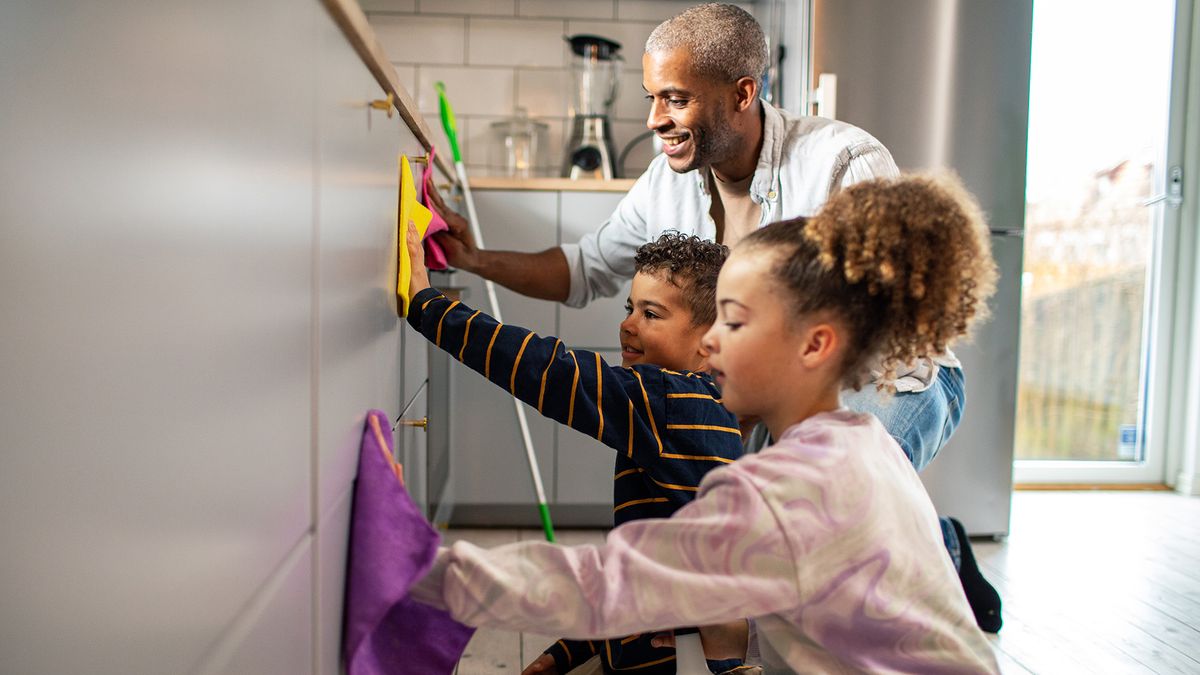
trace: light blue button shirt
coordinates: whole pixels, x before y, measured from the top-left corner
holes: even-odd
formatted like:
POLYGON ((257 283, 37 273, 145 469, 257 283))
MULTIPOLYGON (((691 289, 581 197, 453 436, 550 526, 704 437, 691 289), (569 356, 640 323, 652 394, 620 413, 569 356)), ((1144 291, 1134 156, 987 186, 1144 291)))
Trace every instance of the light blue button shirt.
MULTIPOLYGON (((823 118, 794 116, 763 102, 764 131, 762 148, 750 188, 751 199, 763 207, 759 226, 787 218, 813 215, 833 193, 845 186, 871 178, 897 176, 899 172, 890 153, 878 140, 852 125, 823 118)), ((598 230, 583 237, 578 243, 561 246, 570 268, 570 291, 565 305, 582 307, 595 298, 614 296, 624 281, 634 276, 634 255, 639 246, 657 239, 663 232, 674 230, 712 240, 716 239, 716 225, 710 215, 711 200, 705 178, 707 171, 695 170, 680 175, 671 169, 664 154, 655 158, 614 212, 598 230)))

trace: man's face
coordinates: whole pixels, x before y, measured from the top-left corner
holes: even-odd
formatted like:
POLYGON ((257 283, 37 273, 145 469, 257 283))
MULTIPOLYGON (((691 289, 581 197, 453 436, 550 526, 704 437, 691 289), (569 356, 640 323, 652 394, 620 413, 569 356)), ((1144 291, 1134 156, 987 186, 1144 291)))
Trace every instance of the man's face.
POLYGON ((640 271, 634 277, 626 307, 627 317, 620 323, 619 336, 622 352, 622 365, 627 368, 637 364, 651 364, 678 371, 698 371, 705 367, 704 355, 699 342, 709 327, 693 325, 693 314, 685 302, 682 291, 668 280, 666 272, 645 273, 640 271))
POLYGON ((681 173, 723 162, 735 156, 739 139, 731 125, 737 99, 737 85, 713 81, 696 73, 691 66, 691 56, 684 50, 678 49, 664 53, 646 53, 643 57, 643 86, 651 106, 647 124, 663 141, 669 164, 674 171, 681 173))

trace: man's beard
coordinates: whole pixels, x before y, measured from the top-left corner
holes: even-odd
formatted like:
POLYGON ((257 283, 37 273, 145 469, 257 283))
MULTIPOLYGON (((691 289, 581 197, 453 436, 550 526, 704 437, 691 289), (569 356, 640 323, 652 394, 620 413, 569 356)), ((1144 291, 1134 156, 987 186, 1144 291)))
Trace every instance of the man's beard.
POLYGON ((680 169, 674 169, 678 173, 686 173, 693 170, 710 167, 714 163, 719 163, 731 157, 737 145, 737 138, 732 128, 723 120, 708 120, 702 125, 691 130, 691 139, 693 148, 692 157, 686 166, 680 169))

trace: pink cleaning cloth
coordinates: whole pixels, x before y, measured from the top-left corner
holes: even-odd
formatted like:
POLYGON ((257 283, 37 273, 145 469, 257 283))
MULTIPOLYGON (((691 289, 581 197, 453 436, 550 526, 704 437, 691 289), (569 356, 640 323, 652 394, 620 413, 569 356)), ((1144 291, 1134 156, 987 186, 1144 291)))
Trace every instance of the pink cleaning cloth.
POLYGON ((428 197, 428 193, 432 188, 435 150, 431 146, 422 177, 420 194, 418 200, 432 212, 432 218, 425 233, 424 244, 426 266, 430 269, 437 270, 445 270, 448 266, 448 261, 443 248, 430 236, 439 232, 449 231, 448 225, 439 213, 432 206, 428 197))

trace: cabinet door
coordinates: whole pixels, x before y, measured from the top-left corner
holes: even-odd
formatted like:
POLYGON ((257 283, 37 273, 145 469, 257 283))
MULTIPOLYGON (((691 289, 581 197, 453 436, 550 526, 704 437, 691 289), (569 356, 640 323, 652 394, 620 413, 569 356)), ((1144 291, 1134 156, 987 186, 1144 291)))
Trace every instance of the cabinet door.
MULTIPOLYGON (((541 251, 558 245, 557 223, 558 219, 557 195, 551 192, 482 190, 474 193, 483 238, 488 248, 529 252, 541 251)), ((498 286, 496 290, 504 322, 531 329, 543 335, 554 335, 557 331, 555 303, 531 298, 498 286)), ((475 308, 489 312, 487 296, 481 278, 470 274, 458 274, 458 281, 468 289, 462 300, 475 308)))
MULTIPOLYGON (((451 364, 452 390, 449 418, 452 437, 450 443, 455 522, 474 522, 471 506, 530 505, 528 524, 537 524, 536 500, 511 395, 457 362, 451 364)), ((536 252, 557 245, 558 196, 548 192, 510 191, 479 191, 475 197, 485 243, 490 248, 536 252)), ((550 336, 556 333, 556 305, 497 288, 503 320, 550 336)), ((553 489, 554 425, 540 416, 533 408, 525 407, 547 497, 553 489)), ((463 302, 477 309, 490 312, 483 282, 472 274, 457 274, 457 281, 464 287, 463 302)))
POLYGON ((5 586, 0 622, 0 673, 170 673, 197 667, 239 613, 280 571, 312 524, 312 326, 314 61, 318 4, 265 0, 250 3, 162 1, 151 3, 0 3, 0 90, 5 92, 0 124, 0 305, 4 314, 0 396, 0 576, 5 586))
POLYGON ((412 398, 402 406, 401 422, 395 431, 396 445, 396 458, 403 464, 405 485, 411 496, 421 510, 428 515, 427 505, 429 498, 428 435, 427 428, 405 423, 406 422, 418 422, 428 419, 428 387, 420 387, 412 398))
MULTIPOLYGON (((625 315, 624 309, 630 288, 627 281, 614 297, 596 299, 580 310, 560 305, 559 321, 561 328, 560 338, 573 347, 596 349, 619 349, 618 325, 625 315)), ((600 193, 562 192, 561 201, 560 240, 565 243, 577 242, 582 236, 599 228, 611 214, 625 194, 618 193, 600 193)))
POLYGON ((396 118, 368 107, 369 100, 383 97, 381 90, 332 23, 322 35, 318 140, 319 181, 318 186, 317 361, 318 514, 322 515, 349 489, 357 467, 358 452, 366 410, 379 408, 393 418, 400 412, 402 392, 402 323, 395 313, 394 297, 396 254, 397 154, 410 133, 396 118))
MULTIPOLYGON (((313 538, 307 535, 287 558, 273 577, 250 601, 212 650, 211 655, 198 671, 201 675, 296 674, 338 671, 313 669, 313 650, 308 647, 311 640, 314 605, 312 598, 313 538)), ((340 617, 340 597, 333 611, 340 617)), ((335 655, 337 642, 332 645, 335 655)))
MULTIPOLYGON (((450 369, 453 374, 453 395, 451 407, 448 413, 452 429, 451 462, 456 510, 465 505, 535 505, 536 500, 512 396, 474 371, 457 362, 451 362, 450 369)), ((521 404, 525 410, 547 497, 553 487, 554 423, 543 417, 532 407, 521 404)), ((537 511, 531 509, 531 525, 538 522, 537 511)))
MULTIPOLYGON (((603 512, 606 519, 588 524, 601 525, 611 525, 611 508, 613 500, 613 482, 615 451, 593 438, 566 427, 558 429, 556 471, 556 504, 567 505, 603 505, 609 508, 603 512)), ((620 352, 599 352, 608 364, 620 364, 620 352)))

